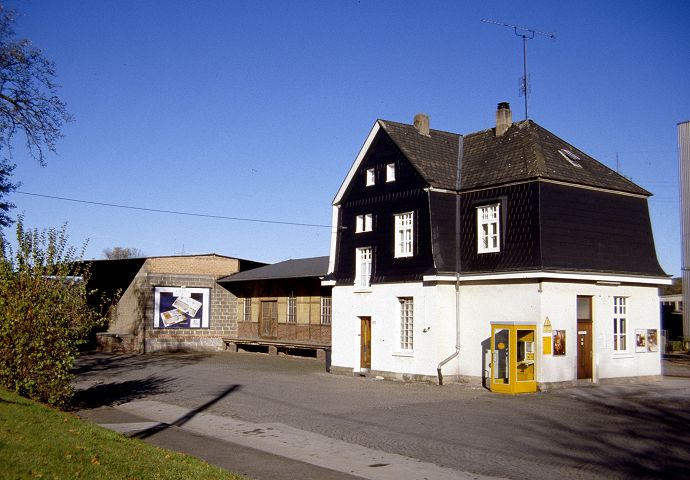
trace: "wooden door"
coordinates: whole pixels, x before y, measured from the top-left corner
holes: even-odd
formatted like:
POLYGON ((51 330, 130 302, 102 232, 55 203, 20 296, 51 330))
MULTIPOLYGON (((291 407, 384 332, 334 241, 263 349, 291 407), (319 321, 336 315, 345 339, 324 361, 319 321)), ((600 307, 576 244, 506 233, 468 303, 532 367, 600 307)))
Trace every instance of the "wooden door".
POLYGON ((592 300, 592 296, 577 296, 577 379, 592 379, 592 363, 593 359, 592 344, 592 323, 593 319, 592 300))
POLYGON ((261 301, 260 324, 259 328, 261 337, 266 338, 276 338, 278 329, 277 320, 277 301, 261 301))
POLYGON ((578 321, 577 326, 578 335, 577 338, 577 379, 592 379, 592 323, 588 321, 578 321))
POLYGON ((360 333, 361 341, 360 364, 361 369, 371 369, 371 317, 360 317, 361 323, 361 335, 360 333))

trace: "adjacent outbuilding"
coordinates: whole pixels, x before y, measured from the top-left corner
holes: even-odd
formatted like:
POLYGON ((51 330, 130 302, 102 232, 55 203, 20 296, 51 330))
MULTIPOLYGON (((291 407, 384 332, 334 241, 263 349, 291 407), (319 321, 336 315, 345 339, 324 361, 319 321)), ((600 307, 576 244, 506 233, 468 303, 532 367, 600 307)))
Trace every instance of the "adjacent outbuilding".
POLYGON ((289 260, 239 273, 220 279, 219 283, 237 298, 238 326, 236 334, 223 337, 230 349, 245 348, 256 348, 273 353, 302 353, 315 352, 317 357, 325 357, 331 346, 331 286, 321 286, 321 281, 327 272, 329 256, 289 260))
POLYGON ((89 288, 108 298, 118 298, 112 310, 106 332, 97 333, 97 345, 102 351, 136 353, 185 350, 221 350, 226 348, 222 338, 237 334, 236 298, 216 282, 219 278, 265 265, 257 262, 214 254, 174 256, 92 261, 89 288))

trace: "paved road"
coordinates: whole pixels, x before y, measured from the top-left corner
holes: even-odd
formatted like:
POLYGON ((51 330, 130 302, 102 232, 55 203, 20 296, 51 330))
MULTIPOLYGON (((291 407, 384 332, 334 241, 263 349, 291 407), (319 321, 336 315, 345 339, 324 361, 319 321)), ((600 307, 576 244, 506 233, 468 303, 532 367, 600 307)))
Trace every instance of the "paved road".
POLYGON ((149 441, 178 448, 257 479, 302 478, 478 478, 482 477, 547 479, 618 478, 690 478, 690 362, 681 359, 665 362, 666 375, 662 382, 646 385, 594 386, 515 396, 499 395, 463 385, 434 386, 330 375, 316 360, 288 357, 272 357, 260 354, 223 352, 215 354, 163 354, 138 356, 86 355, 78 360, 76 383, 82 416, 149 441))

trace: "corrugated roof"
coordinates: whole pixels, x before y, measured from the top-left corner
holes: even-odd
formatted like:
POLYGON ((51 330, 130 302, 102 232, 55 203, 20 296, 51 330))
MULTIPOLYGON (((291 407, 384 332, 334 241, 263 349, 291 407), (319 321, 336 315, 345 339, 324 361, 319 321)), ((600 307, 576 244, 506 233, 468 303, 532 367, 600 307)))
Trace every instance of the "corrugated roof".
POLYGON ((320 257, 315 257, 299 259, 293 259, 238 273, 221 279, 217 281, 221 283, 261 280, 325 276, 327 274, 329 258, 327 255, 320 257))
MULTIPOLYGON (((465 135, 463 141, 463 154, 461 174, 461 190, 500 185, 513 182, 540 178, 643 195, 651 195, 649 192, 532 121, 532 119, 513 123, 503 136, 496 138, 493 128, 465 135), (568 150, 578 158, 579 167, 571 164, 558 150, 568 150)), ((414 126, 385 120, 378 120, 381 126, 430 186, 443 189, 455 190, 459 134, 431 129, 428 136, 419 133, 414 126)))

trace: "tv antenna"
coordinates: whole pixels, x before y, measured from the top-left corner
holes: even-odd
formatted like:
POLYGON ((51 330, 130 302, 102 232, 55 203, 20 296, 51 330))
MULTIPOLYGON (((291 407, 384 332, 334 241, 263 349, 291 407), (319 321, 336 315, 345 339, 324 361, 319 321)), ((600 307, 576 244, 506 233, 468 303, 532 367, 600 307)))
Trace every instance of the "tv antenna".
POLYGON ((515 35, 522 38, 523 50, 523 75, 520 81, 520 95, 524 96, 525 116, 526 121, 528 118, 528 95, 530 91, 529 79, 527 69, 527 40, 534 39, 536 35, 540 35, 545 36, 551 39, 555 39, 556 35, 552 32, 544 32, 526 27, 519 26, 495 21, 494 20, 482 19, 482 22, 508 27, 513 29, 515 35))

